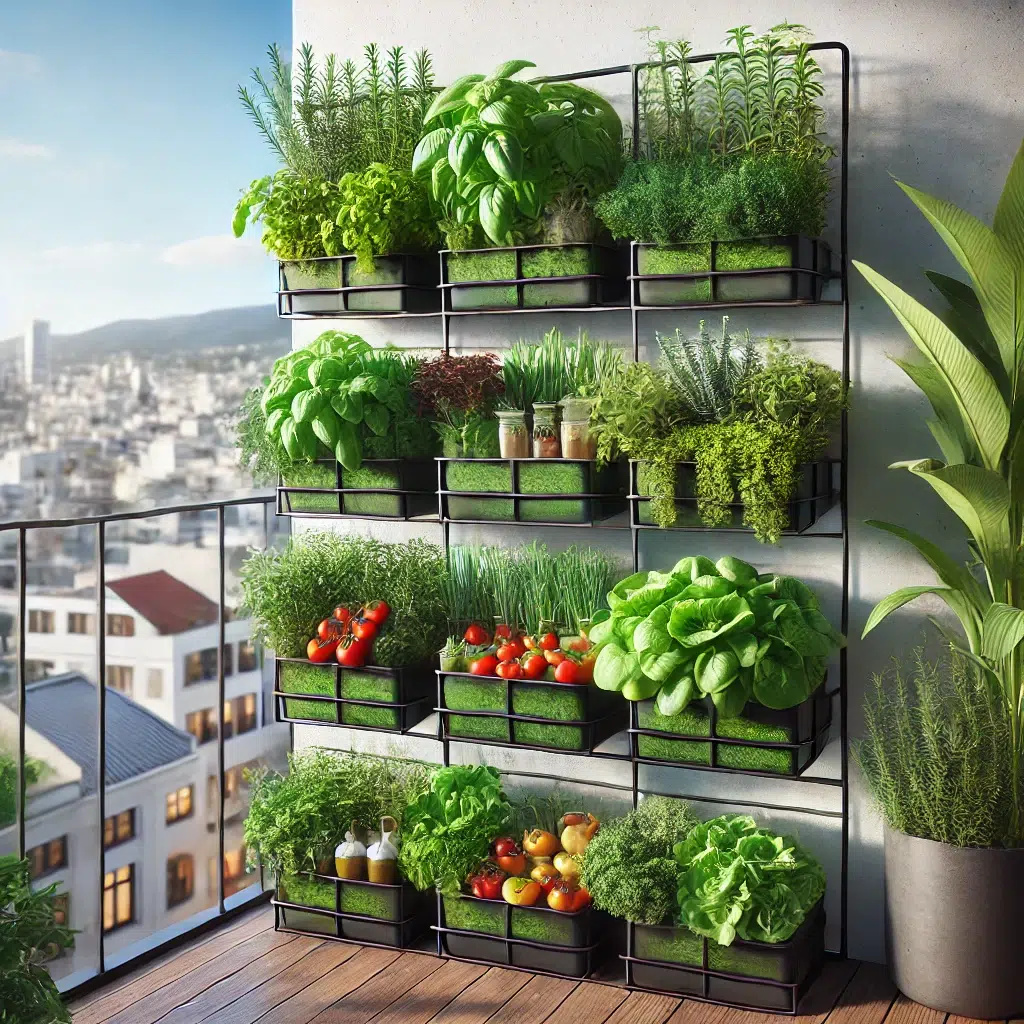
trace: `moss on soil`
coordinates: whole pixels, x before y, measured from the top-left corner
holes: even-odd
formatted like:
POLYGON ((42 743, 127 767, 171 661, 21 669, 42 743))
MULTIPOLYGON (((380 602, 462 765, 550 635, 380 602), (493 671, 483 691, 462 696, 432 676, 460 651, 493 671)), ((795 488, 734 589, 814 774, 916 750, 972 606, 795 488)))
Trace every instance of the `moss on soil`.
POLYGON ((334 883, 320 880, 291 875, 279 879, 279 897, 285 901, 306 906, 329 910, 335 910, 335 896, 334 883))
POLYGON ((638 958, 700 966, 703 962, 703 941, 701 937, 685 928, 677 928, 670 930, 651 930, 638 925, 635 932, 635 954, 638 958))
POLYGON ((581 275, 593 272, 592 249, 576 246, 572 247, 534 250, 522 253, 523 277, 546 277, 555 278, 581 275))
POLYGON ((385 892, 360 885, 347 885, 343 883, 341 887, 341 911, 387 920, 395 918, 395 890, 385 892))
MULTIPOLYGON (((347 494, 342 496, 342 510, 345 514, 383 516, 397 517, 401 515, 401 497, 382 494, 347 494)), ((342 469, 341 483, 344 488, 386 488, 397 489, 401 486, 398 471, 385 471, 375 467, 365 465, 358 470, 353 471, 342 469)))
MULTIPOLYGON (((710 269, 710 243, 698 243, 681 248, 651 247, 641 250, 639 268, 641 274, 665 275, 694 273, 710 269)), ((684 281, 640 282, 644 301, 653 304, 670 304, 681 301, 692 302, 706 302, 711 300, 711 285, 709 277, 684 281)))
POLYGON ((332 493, 317 494, 313 493, 291 493, 286 497, 292 511, 318 512, 339 512, 338 497, 333 491, 336 485, 335 467, 320 463, 295 463, 282 476, 284 487, 307 487, 333 490, 332 493))
POLYGON ((491 935, 504 935, 505 901, 490 901, 486 903, 446 896, 442 898, 446 927, 462 930, 478 932, 491 935))
POLYGON ((581 690, 567 688, 563 685, 546 687, 514 685, 512 695, 513 710, 517 714, 541 718, 556 719, 563 721, 581 721, 585 714, 585 702, 581 690))
POLYGON ((766 245, 757 241, 742 241, 720 242, 717 247, 716 256, 716 268, 722 271, 737 271, 781 267, 791 267, 793 254, 790 246, 780 245, 766 245))
POLYGON ((517 909, 512 910, 511 923, 511 933, 513 937, 530 941, 570 946, 574 936, 573 918, 553 913, 533 912, 529 909, 517 909))
POLYGON ((579 750, 583 748, 583 728, 578 726, 550 725, 516 721, 514 725, 515 742, 527 746, 549 747, 568 750, 579 750))
POLYGON ((450 736, 505 742, 510 742, 509 720, 503 718, 485 717, 479 717, 453 714, 448 716, 448 728, 450 736))
MULTIPOLYGON (((281 664, 279 687, 282 692, 312 694, 326 696, 334 696, 334 667, 320 667, 306 664, 285 662, 281 664)), ((332 723, 336 722, 336 706, 328 702, 285 699, 285 713, 289 718, 306 719, 332 723)))
POLYGON ((400 714, 398 710, 373 706, 348 704, 342 706, 342 724, 384 729, 398 729, 400 725, 400 714))
POLYGON ((783 976, 783 956, 751 950, 745 950, 735 946, 725 947, 709 941, 708 948, 708 963, 709 969, 726 973, 734 973, 754 977, 782 981, 786 980, 783 976))
POLYGON ((350 699, 395 702, 398 698, 398 685, 396 680, 390 677, 348 670, 343 670, 341 681, 341 697, 350 699))
POLYGON ((471 679, 460 677, 446 677, 444 684, 445 703, 447 707, 456 710, 469 710, 504 711, 506 706, 505 697, 505 683, 497 680, 471 679))

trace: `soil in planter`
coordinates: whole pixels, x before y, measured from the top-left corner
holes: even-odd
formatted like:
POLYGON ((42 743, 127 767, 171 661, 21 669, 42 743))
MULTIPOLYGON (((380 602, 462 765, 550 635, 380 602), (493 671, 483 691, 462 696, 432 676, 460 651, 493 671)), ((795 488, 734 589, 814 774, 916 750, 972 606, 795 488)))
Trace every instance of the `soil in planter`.
POLYGON ((394 898, 391 891, 387 892, 381 892, 362 885, 341 885, 341 908, 343 912, 382 919, 393 919, 395 915, 394 898))
POLYGON ((334 883, 322 880, 295 876, 286 876, 279 880, 279 898, 287 902, 333 911, 335 907, 335 894, 334 883))
MULTIPOLYGON (((512 472, 509 464, 496 463, 450 462, 446 464, 446 481, 448 490, 492 492, 510 492, 512 488, 512 472)), ((512 520, 514 515, 514 504, 512 498, 488 499, 448 496, 448 516, 453 519, 512 520)))
POLYGON ((635 930, 634 955, 641 959, 657 960, 688 965, 703 966, 703 941, 701 937, 685 928, 675 928, 671 930, 655 930, 637 926, 635 930))
POLYGON ((445 926, 450 928, 492 935, 504 935, 505 927, 505 901, 483 902, 460 899, 456 897, 443 897, 445 926))
MULTIPOLYGON (((382 494, 344 494, 342 498, 342 512, 351 515, 386 516, 399 517, 402 510, 400 497, 382 494)), ((395 471, 386 471, 370 466, 364 466, 357 470, 341 470, 341 487, 346 488, 387 488, 398 489, 400 485, 399 473, 395 471)))
MULTIPOLYGON (((282 662, 279 677, 279 688, 282 692, 311 694, 334 697, 334 667, 322 667, 298 663, 282 662)), ((301 718, 334 723, 336 719, 336 709, 333 703, 318 701, 307 701, 286 698, 284 702, 286 715, 290 718, 301 718)))
POLYGON ((511 937, 536 942, 563 945, 572 945, 574 936, 573 919, 542 912, 532 913, 528 910, 513 909, 511 920, 511 937))
MULTIPOLYGON (((336 484, 335 470, 333 466, 322 463, 294 463, 282 477, 284 487, 308 487, 334 490, 336 484)), ((317 494, 309 493, 292 493, 287 496, 288 507, 293 511, 337 513, 339 509, 338 496, 334 493, 317 494)))
MULTIPOLYGON (((639 728, 690 736, 710 736, 710 718, 702 709, 692 707, 675 716, 660 715, 655 705, 638 704, 637 711, 639 728)), ((693 741, 638 735, 638 751, 641 756, 659 760, 674 761, 710 765, 710 744, 693 741)))

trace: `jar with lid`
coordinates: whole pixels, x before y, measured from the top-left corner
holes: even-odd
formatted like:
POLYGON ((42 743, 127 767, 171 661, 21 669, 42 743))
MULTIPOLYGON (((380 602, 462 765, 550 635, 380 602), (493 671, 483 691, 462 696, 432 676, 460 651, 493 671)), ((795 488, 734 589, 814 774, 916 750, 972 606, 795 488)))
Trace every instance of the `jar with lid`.
POLYGON ((525 412, 517 410, 502 410, 497 412, 499 449, 501 458, 510 459, 522 459, 530 457, 530 436, 527 429, 525 412))
POLYGON ((563 410, 560 431, 562 455, 566 459, 594 460, 596 456, 597 440, 591 428, 590 415, 591 404, 589 400, 571 399, 568 404, 563 399, 563 410))
POLYGON ((536 403, 533 408, 534 413, 533 434, 533 458, 561 458, 561 449, 557 424, 557 403, 536 403))

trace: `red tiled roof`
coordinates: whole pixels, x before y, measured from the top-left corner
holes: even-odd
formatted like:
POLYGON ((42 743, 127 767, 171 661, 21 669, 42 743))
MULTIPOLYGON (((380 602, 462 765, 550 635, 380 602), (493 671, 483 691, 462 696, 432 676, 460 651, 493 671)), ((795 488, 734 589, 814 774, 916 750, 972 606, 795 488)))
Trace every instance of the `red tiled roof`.
POLYGON ((107 583, 108 588, 154 626, 160 635, 171 635, 218 622, 218 605, 204 595, 165 571, 160 570, 135 576, 126 577, 107 583))

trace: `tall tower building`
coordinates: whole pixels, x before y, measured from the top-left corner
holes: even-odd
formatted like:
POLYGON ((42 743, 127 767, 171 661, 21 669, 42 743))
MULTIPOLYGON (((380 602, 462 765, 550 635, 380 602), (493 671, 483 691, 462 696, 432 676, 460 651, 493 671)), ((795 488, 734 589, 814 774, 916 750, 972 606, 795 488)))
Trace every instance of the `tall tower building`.
POLYGON ((33 320, 26 329, 24 337, 24 349, 23 364, 24 380, 27 385, 46 383, 50 372, 50 325, 48 321, 33 320))

